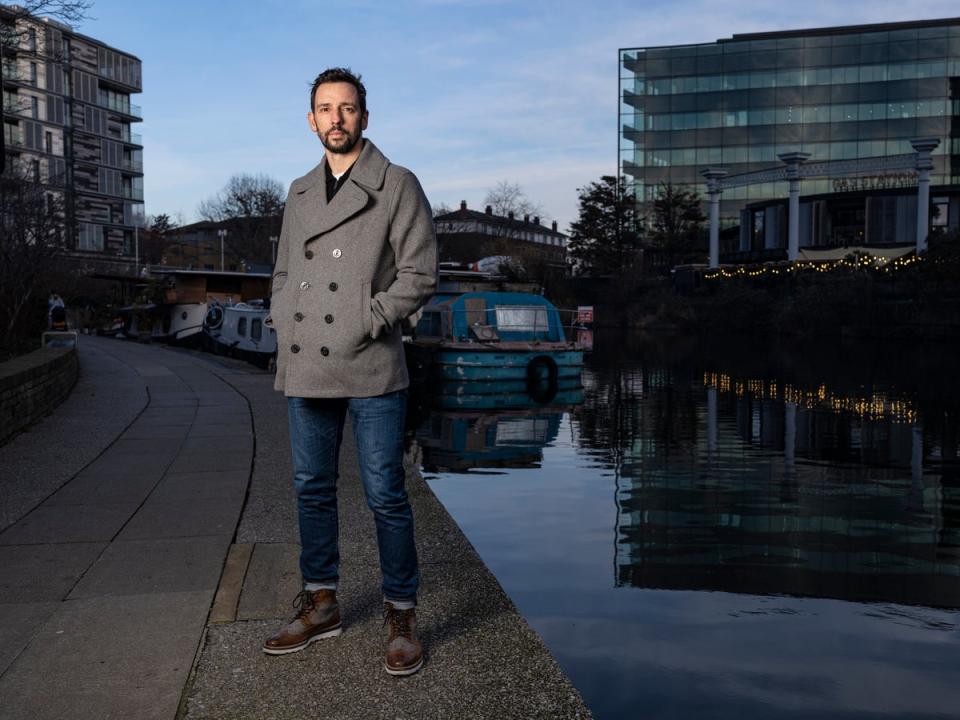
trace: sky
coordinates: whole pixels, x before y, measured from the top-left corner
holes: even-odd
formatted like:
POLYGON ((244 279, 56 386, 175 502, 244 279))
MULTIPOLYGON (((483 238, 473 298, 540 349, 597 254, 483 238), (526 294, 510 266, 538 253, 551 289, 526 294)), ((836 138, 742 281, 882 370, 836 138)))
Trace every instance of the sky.
POLYGON ((264 173, 288 185, 322 159, 322 146, 306 125, 311 80, 326 67, 346 65, 363 76, 371 119, 366 133, 391 161, 414 170, 433 205, 482 207, 487 191, 502 181, 519 184, 531 201, 543 207, 542 221, 556 220, 563 231, 578 215, 578 188, 617 172, 618 48, 707 42, 741 33, 960 16, 956 0, 781 2, 699 0, 579 2, 563 0, 395 0, 389 3, 366 0, 234 0, 230 2, 95 0, 89 17, 77 30, 142 59, 144 91, 131 99, 143 109, 144 121, 133 129, 143 135, 146 214, 166 213, 181 223, 196 221, 198 204, 218 192, 234 173, 264 173))

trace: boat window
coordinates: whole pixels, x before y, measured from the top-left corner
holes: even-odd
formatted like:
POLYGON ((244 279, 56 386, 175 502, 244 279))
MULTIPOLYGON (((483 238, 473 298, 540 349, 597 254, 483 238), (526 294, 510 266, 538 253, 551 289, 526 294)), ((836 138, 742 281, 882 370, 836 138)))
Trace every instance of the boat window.
POLYGON ((238 321, 237 331, 238 335, 242 337, 246 336, 247 318, 241 317, 238 321))
POLYGON ((254 340, 260 340, 262 336, 262 321, 258 318, 252 320, 251 327, 251 338, 254 340))
POLYGON ((547 308, 542 306, 496 306, 497 329, 503 332, 548 332, 549 326, 547 308))

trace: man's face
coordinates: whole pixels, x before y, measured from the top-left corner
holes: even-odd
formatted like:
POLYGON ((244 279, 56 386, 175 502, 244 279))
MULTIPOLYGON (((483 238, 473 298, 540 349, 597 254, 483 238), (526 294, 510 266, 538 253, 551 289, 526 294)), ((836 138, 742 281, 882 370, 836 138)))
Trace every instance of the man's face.
POLYGON ((326 149, 333 153, 350 153, 362 136, 362 131, 367 128, 368 112, 361 115, 357 90, 351 83, 345 82, 322 83, 315 92, 312 111, 307 117, 311 130, 317 134, 326 149))

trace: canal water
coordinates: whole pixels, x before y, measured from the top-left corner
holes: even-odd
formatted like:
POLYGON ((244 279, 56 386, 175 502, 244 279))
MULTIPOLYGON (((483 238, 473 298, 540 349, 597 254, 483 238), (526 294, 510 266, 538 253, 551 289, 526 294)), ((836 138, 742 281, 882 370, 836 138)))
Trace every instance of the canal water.
POLYGON ((598 334, 579 389, 565 389, 540 401, 472 396, 461 387, 443 396, 414 395, 412 420, 426 478, 532 627, 540 634, 598 718, 956 718, 960 716, 960 390, 957 348, 935 345, 659 340, 598 334))

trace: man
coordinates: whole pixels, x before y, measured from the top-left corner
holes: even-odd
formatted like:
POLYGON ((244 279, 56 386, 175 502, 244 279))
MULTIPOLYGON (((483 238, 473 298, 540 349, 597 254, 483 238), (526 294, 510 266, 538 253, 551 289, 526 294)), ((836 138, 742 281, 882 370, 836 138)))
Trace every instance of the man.
POLYGON ((334 68, 322 72, 313 83, 308 123, 325 148, 324 159, 313 170, 290 185, 273 279, 271 319, 278 335, 276 388, 288 396, 288 411, 302 548, 300 564, 305 588, 293 602, 299 611, 294 619, 265 641, 263 649, 267 654, 286 654, 342 632, 336 595, 339 559, 336 489, 339 453, 345 416, 349 411, 367 503, 374 513, 383 583, 385 623, 389 628, 385 667, 391 675, 408 675, 420 670, 423 652, 417 634, 415 610, 419 578, 411 508, 404 488, 403 435, 408 379, 401 337, 401 323, 431 297, 436 285, 437 250, 430 206, 414 174, 389 162, 363 134, 368 122, 365 87, 349 70, 334 68))

